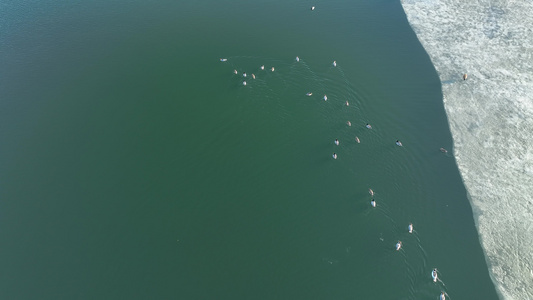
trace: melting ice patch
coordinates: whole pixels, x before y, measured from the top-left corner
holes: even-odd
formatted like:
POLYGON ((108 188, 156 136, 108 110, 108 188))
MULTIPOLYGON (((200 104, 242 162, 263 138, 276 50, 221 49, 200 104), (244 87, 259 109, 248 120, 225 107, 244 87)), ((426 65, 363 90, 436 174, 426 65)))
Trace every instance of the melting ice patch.
POLYGON ((533 299, 533 40, 533 0, 402 0, 402 4, 411 25, 430 57, 441 79, 445 106, 455 144, 454 153, 474 211, 475 219, 492 277, 501 295, 506 299, 533 299), (463 72, 468 74, 468 80, 462 81, 463 72))

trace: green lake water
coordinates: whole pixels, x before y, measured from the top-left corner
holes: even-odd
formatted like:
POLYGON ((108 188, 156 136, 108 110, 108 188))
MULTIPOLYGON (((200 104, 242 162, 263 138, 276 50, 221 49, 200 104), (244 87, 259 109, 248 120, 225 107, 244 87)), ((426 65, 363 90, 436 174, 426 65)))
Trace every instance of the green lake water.
POLYGON ((453 145, 443 105, 439 79, 428 57, 409 26, 399 1, 209 1, 28 1, 1 3, 0 70, 0 293, 1 299, 437 299, 442 290, 452 299, 497 299, 474 225, 471 208, 452 153, 453 145), (371 208, 368 188, 374 189, 377 208, 371 208), (438 268, 440 281, 432 283, 431 269, 438 268), (407 224, 414 223, 414 234, 407 233, 407 224), (400 252, 394 249, 398 239, 404 244, 400 252), (448 155, 439 152, 440 146, 449 149, 448 155), (398 138, 404 147, 394 145, 398 138))

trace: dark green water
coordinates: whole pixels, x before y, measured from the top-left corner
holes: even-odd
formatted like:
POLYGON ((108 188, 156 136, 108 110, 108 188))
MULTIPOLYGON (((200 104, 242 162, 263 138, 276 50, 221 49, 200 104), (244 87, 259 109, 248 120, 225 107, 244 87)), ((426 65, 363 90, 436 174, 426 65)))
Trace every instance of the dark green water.
POLYGON ((399 1, 336 1, 313 3, 318 8, 312 12, 308 1, 167 1, 23 1, 1 4, 0 117, 0 295, 2 299, 434 299, 444 290, 451 299, 496 299, 472 218, 471 209, 453 157, 439 153, 439 147, 452 148, 438 77, 406 20, 399 1), (369 187, 376 191, 377 208, 370 208, 369 187), (442 281, 432 283, 430 271, 437 267, 442 281), (247 86, 243 86, 241 72, 248 72, 247 86), (403 241, 403 249, 395 252, 396 241, 403 241), (408 223, 414 223, 415 233, 407 233, 408 223), (397 138, 403 142, 403 148, 393 145, 397 138), (363 126, 372 123, 372 131, 363 126))

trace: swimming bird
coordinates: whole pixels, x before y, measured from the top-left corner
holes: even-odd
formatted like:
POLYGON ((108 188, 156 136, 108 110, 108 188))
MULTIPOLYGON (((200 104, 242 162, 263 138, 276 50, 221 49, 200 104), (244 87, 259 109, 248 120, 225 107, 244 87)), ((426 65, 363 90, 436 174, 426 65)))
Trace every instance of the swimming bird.
POLYGON ((327 95, 324 95, 323 99, 325 100, 323 101, 327 101, 328 97, 327 99, 327 95))
POLYGON ((315 8, 315 6, 312 6, 311 8, 312 12, 315 8))
POLYGON ((296 61, 299 62, 300 60, 298 56, 296 56, 296 61))
POLYGON ((346 99, 345 105, 348 106, 349 106, 349 103, 346 99))
POLYGON ((440 151, 444 153, 447 153, 447 150, 444 148, 440 148, 440 151))
POLYGON ((396 143, 396 145, 401 147, 402 146, 403 146, 401 142, 402 141, 397 140, 396 143))
POLYGON ((334 145, 339 145, 339 140, 337 139, 335 139, 334 143, 336 144, 334 145))
POLYGON ((265 66, 263 65, 259 68, 262 70, 266 69, 265 68, 265 66))
POLYGON ((246 72, 243 72, 243 77, 247 77, 247 76, 246 72))
POLYGON ((305 94, 308 96, 312 96, 312 92, 309 92, 305 94))
POLYGON ((374 196, 374 192, 370 187, 369 189, 369 194, 372 196, 374 196))
POLYGON ((236 70, 234 70, 234 74, 238 74, 238 71, 236 70))
POLYGON ((445 300, 446 299, 445 294, 444 292, 441 292, 439 300, 440 299, 441 300, 445 300))
POLYGON ((256 77, 252 72, 252 78, 255 79, 256 79, 256 77))
POLYGON ((413 232, 413 225, 411 222, 408 226, 408 232, 411 233, 413 232))
POLYGON ((243 81, 242 85, 243 84, 245 87, 247 85, 246 81, 243 81))
POLYGON ((337 65, 336 61, 333 61, 333 66, 336 67, 337 65))
POLYGON ((333 153, 332 157, 335 159, 337 159, 337 154, 335 153, 333 153))
POLYGON ((228 60, 225 58, 220 58, 221 63, 222 62, 226 62, 228 60))
POLYGON ((400 241, 399 240, 396 244, 396 249, 397 251, 401 249, 400 248, 402 247, 402 242, 400 241))
POLYGON ((371 129, 372 129, 372 127, 368 122, 365 126, 366 128, 371 129))
POLYGON ((352 125, 350 121, 348 121, 346 122, 347 126, 351 126, 352 125))
POLYGON ((433 281, 433 282, 437 282, 438 276, 437 270, 438 269, 434 268, 431 273, 431 274, 433 281))
POLYGON ((358 137, 356 135, 355 140, 357 143, 360 143, 360 141, 358 137))
POLYGON ((275 68, 273 67, 272 66, 271 71, 274 72, 275 68))
POLYGON ((371 205, 372 207, 376 207, 376 203, 374 199, 371 200, 371 205))

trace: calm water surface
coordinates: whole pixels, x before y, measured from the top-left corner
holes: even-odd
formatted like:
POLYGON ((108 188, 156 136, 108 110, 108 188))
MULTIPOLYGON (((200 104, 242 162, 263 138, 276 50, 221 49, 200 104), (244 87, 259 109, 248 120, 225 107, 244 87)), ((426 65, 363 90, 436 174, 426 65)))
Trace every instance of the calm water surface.
POLYGON ((440 146, 451 150, 452 142, 442 103, 440 83, 434 69, 407 22, 399 1, 334 1, 317 3, 313 13, 307 1, 203 1, 182 3, 171 1, 99 1, 73 3, 68 1, 24 1, 2 5, 0 82, 0 238, 2 242, 0 293, 5 299, 380 299, 437 299, 442 290, 452 299, 496 299, 473 222, 471 209, 453 157, 439 152, 440 146), (375 191, 376 208, 370 208, 369 187, 375 191), (432 283, 430 273, 436 266, 441 281, 432 283), (407 234, 407 225, 412 222, 416 232, 407 234), (403 241, 403 249, 395 252, 396 241, 403 241), (405 145, 400 148, 393 143, 399 138, 405 145))

